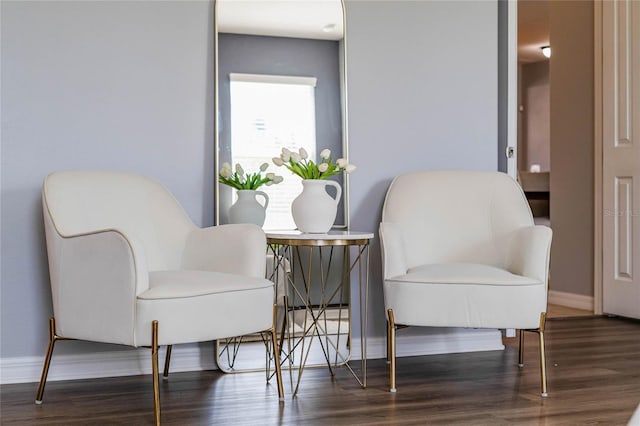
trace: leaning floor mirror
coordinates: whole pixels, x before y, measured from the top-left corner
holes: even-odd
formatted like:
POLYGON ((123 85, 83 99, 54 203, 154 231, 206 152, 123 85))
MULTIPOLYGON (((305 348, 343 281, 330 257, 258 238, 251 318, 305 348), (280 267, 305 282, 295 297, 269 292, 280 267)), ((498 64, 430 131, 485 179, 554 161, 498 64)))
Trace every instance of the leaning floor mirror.
MULTIPOLYGON (((251 221, 234 213, 234 204, 239 203, 238 192, 223 179, 239 171, 246 175, 260 173, 261 177, 271 172, 283 178, 278 184, 259 186, 257 200, 264 209, 263 226, 265 232, 296 229, 291 212, 291 203, 302 191, 302 179, 283 167, 279 167, 271 160, 280 155, 283 148, 298 153, 301 147, 311 159, 317 162, 322 151, 329 150, 333 159, 348 159, 347 128, 347 114, 345 6, 342 0, 216 0, 214 21, 216 58, 214 67, 216 84, 215 101, 215 223, 222 224, 251 221)), ((259 337, 245 336, 241 338, 217 342, 217 362, 222 371, 242 371, 264 368, 264 349, 259 337)), ((348 175, 340 173, 330 178, 339 185, 341 194, 333 229, 349 229, 349 204, 348 175)), ((288 272, 286 263, 267 271, 267 275, 278 277, 280 298, 288 272)), ((329 195, 335 197, 338 190, 328 187, 329 195)), ((265 251, 270 265, 275 260, 265 251)))
MULTIPOLYGON (((291 202, 302 190, 301 179, 284 168, 274 165, 271 158, 280 156, 283 148, 296 152, 303 147, 311 159, 318 161, 321 151, 329 149, 333 158, 347 158, 346 103, 344 15, 342 1, 336 0, 217 0, 215 10, 216 68, 216 178, 215 211, 218 225, 235 221, 228 212, 237 198, 237 191, 220 181, 219 176, 225 163, 231 165, 233 173, 239 163, 246 174, 259 172, 261 164, 269 164, 265 173, 271 172, 284 178, 281 183, 258 188, 269 197, 263 229, 295 229, 291 213, 291 202)), ((335 224, 339 228, 348 227, 348 177, 338 174, 334 178, 343 188, 335 224)))

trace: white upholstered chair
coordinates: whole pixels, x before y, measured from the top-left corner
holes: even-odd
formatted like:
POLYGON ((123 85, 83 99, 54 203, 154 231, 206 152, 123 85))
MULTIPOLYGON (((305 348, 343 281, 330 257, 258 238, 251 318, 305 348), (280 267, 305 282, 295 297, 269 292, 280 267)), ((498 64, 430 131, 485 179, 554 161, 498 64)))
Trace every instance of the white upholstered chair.
POLYGON ((470 327, 520 330, 519 366, 523 366, 523 330, 539 333, 540 351, 541 391, 543 396, 547 395, 544 349, 544 331, 547 302, 548 267, 552 233, 548 227, 534 225, 531 211, 519 185, 506 174, 494 172, 429 171, 404 174, 395 178, 388 191, 384 205, 380 233, 384 282, 384 298, 388 324, 387 333, 391 391, 395 393, 395 335, 397 326, 470 327))
MULTIPOLYGON (((156 424, 160 421, 158 374, 158 346, 168 345, 164 376, 168 375, 170 345, 206 341, 259 332, 265 333, 275 342, 274 283, 264 278, 266 241, 263 231, 255 225, 231 225, 203 228, 196 227, 170 192, 155 180, 129 173, 100 171, 68 171, 50 174, 44 181, 42 197, 54 316, 50 321, 50 339, 36 402, 41 403, 54 344, 57 340, 74 339, 151 348, 153 379, 154 413, 156 424)), ((282 400, 282 386, 278 351, 274 352, 279 396, 282 400)))

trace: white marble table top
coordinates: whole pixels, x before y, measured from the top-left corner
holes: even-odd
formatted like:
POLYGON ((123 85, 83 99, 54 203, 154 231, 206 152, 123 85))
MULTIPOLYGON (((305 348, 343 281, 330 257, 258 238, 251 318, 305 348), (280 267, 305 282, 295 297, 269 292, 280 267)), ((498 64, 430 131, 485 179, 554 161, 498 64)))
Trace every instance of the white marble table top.
POLYGON ((322 234, 316 233, 303 233, 297 230, 266 230, 265 233, 268 239, 278 239, 301 240, 351 240, 372 239, 374 238, 374 234, 370 232, 346 231, 342 230, 332 230, 327 233, 322 234))

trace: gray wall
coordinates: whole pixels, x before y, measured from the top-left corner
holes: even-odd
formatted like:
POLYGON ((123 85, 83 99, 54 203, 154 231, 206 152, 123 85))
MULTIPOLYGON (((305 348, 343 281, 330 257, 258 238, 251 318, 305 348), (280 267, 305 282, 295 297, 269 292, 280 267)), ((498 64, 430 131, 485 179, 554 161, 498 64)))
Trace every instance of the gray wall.
MULTIPOLYGON (((208 225, 212 222, 212 91, 212 41, 211 4, 207 2, 105 2, 2 2, 2 284, 2 357, 42 356, 46 345, 46 323, 51 307, 39 197, 41 181, 49 171, 72 168, 123 169, 154 176, 170 188, 197 224, 208 225)), ((359 167, 351 177, 352 229, 377 231, 383 197, 392 178, 399 173, 423 169, 497 169, 497 2, 349 1, 347 5, 350 160, 359 167)), ((372 336, 385 334, 378 241, 372 251, 371 298, 372 336)), ((62 345, 56 351, 83 351, 85 347, 62 345)))
POLYGON ((593 80, 594 48, 593 44, 594 36, 593 2, 589 1, 550 2, 550 34, 553 53, 550 62, 550 114, 551 160, 552 170, 550 184, 551 190, 550 213, 554 236, 551 260, 550 289, 593 297, 593 235, 594 224, 593 209, 594 177, 593 173, 594 163, 594 89, 593 80))
MULTIPOLYGON (((404 1, 348 1, 347 6, 347 41, 350 161, 359 167, 350 177, 351 193, 350 205, 352 230, 377 231, 384 197, 393 177, 404 172, 432 169, 464 169, 497 170, 497 2, 483 1, 432 1, 426 2, 404 1)), ((381 281, 379 245, 377 239, 372 248, 370 323, 376 335, 382 336, 385 331, 381 281)))
MULTIPOLYGON (((213 199, 212 123, 213 114, 212 5, 205 1, 131 2, 8 2, 2 1, 2 90, 1 277, 1 357, 43 355, 47 341, 47 320, 52 312, 39 190, 46 174, 61 169, 113 169, 134 171, 157 178, 173 192, 195 222, 201 225, 211 224, 213 199)), ((60 345, 60 353, 73 349, 73 343, 60 345)))

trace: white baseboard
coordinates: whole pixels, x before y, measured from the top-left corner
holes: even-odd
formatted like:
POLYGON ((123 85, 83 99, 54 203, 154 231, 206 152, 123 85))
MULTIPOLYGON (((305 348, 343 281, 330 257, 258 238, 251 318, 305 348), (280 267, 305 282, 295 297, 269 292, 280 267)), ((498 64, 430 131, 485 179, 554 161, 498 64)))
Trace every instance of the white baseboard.
MULTIPOLYGON (((150 374, 151 370, 150 349, 138 349, 84 354, 58 355, 54 352, 48 376, 48 381, 68 380, 150 374)), ((438 329, 411 328, 397 332, 397 357, 495 350, 503 350, 500 330, 478 329, 438 329)), ((214 361, 213 344, 175 346, 172 351, 171 364, 171 372, 210 370, 217 368, 214 361)), ((39 382, 44 357, 18 357, 0 359, 0 384, 39 382)), ((386 358, 386 339, 381 337, 367 339, 367 359, 386 358)), ((360 359, 360 339, 352 339, 353 349, 352 359, 356 360, 360 359)), ((159 355, 160 369, 164 359, 164 348, 161 348, 159 355)), ((258 349, 264 351, 264 346, 260 342, 258 349)))
MULTIPOLYGON (((489 329, 437 329, 410 328, 397 331, 396 348, 396 357, 403 357, 427 355, 497 350, 503 350, 501 330, 489 329), (430 330, 426 334, 424 330, 430 330)), ((380 337, 378 338, 369 338, 367 344, 367 359, 375 359, 386 358, 386 338, 380 337)), ((354 342, 354 349, 358 348, 358 352, 353 354, 353 359, 360 359, 359 348, 359 342, 354 342)))
POLYGON ((592 296, 588 296, 560 291, 549 290, 548 297, 548 303, 557 305, 586 310, 593 312, 594 308, 594 299, 592 296))
MULTIPOLYGON (((149 349, 138 349, 70 355, 66 354, 57 356, 54 350, 47 380, 52 381, 124 376, 151 374, 151 354, 149 349)), ((177 372, 207 370, 216 369, 213 354, 213 343, 205 346, 191 345, 175 346, 172 351, 171 362, 171 372, 177 372)), ((43 366, 44 355, 40 357, 21 357, 0 359, 0 384, 39 382, 43 366)), ((161 348, 159 352, 159 364, 162 369, 165 349, 161 348)))

